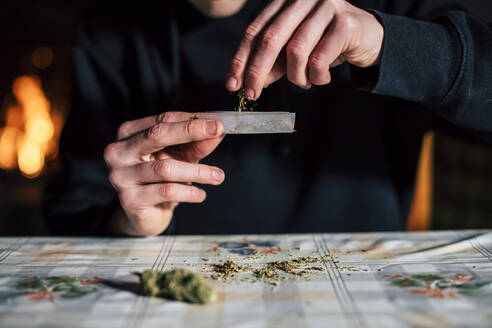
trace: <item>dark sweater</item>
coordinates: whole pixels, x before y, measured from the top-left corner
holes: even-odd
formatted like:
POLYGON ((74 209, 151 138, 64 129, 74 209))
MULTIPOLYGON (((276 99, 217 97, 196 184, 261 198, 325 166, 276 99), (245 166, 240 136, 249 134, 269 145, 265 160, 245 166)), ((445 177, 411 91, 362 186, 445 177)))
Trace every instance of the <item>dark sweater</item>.
MULTIPOLYGON (((258 111, 278 110, 297 112, 296 133, 289 135, 230 135, 204 163, 216 165, 224 169, 227 178, 221 186, 205 186, 208 196, 203 204, 181 204, 176 210, 171 229, 174 233, 260 233, 404 230, 412 198, 416 168, 423 133, 430 129, 471 136, 485 142, 492 141, 492 18, 492 1, 351 1, 355 6, 371 10, 386 28, 380 67, 359 69, 347 64, 333 70, 332 84, 303 91, 283 79, 265 89, 258 103, 258 111)), ((266 1, 249 0, 243 9, 234 16, 218 19, 207 19, 183 0, 163 1, 162 9, 148 2, 140 2, 138 8, 107 5, 92 12, 77 32, 74 53, 74 92, 72 108, 63 132, 60 151, 63 171, 47 190, 44 204, 48 224, 56 234, 104 234, 104 222, 119 205, 116 192, 107 179, 107 170, 102 154, 104 147, 115 140, 117 128, 122 122, 170 110, 198 111, 234 109, 237 97, 226 92, 224 82, 229 63, 247 25, 259 12, 266 1)))

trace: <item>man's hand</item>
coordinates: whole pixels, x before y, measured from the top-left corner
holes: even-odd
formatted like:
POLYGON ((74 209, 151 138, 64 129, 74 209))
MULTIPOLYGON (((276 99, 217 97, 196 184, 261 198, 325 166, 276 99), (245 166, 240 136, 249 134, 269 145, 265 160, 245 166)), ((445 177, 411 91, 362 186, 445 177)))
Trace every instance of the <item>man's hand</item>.
POLYGON ((114 232, 132 235, 156 235, 162 233, 169 225, 174 209, 179 202, 201 203, 206 199, 206 192, 190 184, 193 183, 217 185, 224 181, 224 172, 219 168, 198 164, 198 161, 210 154, 223 139, 223 128, 220 122, 194 119, 194 114, 181 112, 167 112, 160 115, 123 123, 118 130, 118 140, 105 148, 104 157, 109 169, 109 180, 118 192, 121 205, 124 212, 114 216, 108 227, 114 232))
POLYGON ((317 85, 327 84, 331 81, 330 68, 339 65, 345 61, 360 67, 368 67, 378 63, 384 35, 384 28, 373 15, 352 5, 344 0, 273 0, 247 28, 236 54, 232 60, 226 86, 229 91, 236 91, 243 86, 249 99, 257 99, 260 95, 263 87, 276 81, 286 74, 289 81, 302 88, 310 88, 312 84, 317 85))

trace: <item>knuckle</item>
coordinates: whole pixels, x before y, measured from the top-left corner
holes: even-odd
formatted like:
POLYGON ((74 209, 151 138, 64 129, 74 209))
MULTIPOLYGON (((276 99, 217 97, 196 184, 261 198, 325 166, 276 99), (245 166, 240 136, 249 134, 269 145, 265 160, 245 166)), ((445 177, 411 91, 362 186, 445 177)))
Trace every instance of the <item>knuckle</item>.
POLYGON ((155 161, 153 165, 154 171, 156 175, 161 177, 165 179, 169 179, 173 177, 175 170, 175 166, 173 162, 169 160, 158 160, 160 161, 155 161))
POLYGON ((160 186, 159 187, 158 192, 161 197, 165 200, 167 201, 171 201, 175 199, 176 197, 177 191, 174 185, 170 184, 164 184, 160 186))
POLYGON ((241 69, 245 66, 245 62, 241 59, 237 57, 234 57, 231 61, 231 70, 233 71, 237 71, 241 69))
POLYGON ((117 146, 116 143, 111 143, 106 146, 103 152, 103 155, 104 159, 109 166, 111 162, 112 162, 115 157, 117 150, 116 151, 117 146))
POLYGON ((170 118, 171 114, 170 112, 165 112, 156 116, 155 124, 159 124, 161 123, 168 122, 170 118))
POLYGON ((340 29, 342 33, 353 33, 353 32, 358 30, 360 26, 360 24, 358 20, 351 14, 346 13, 341 15, 336 19, 336 28, 340 29))
POLYGON ((192 138, 193 135, 196 128, 197 123, 195 122, 199 122, 196 120, 189 120, 186 124, 184 128, 185 130, 184 132, 187 137, 192 138))
POLYGON ((301 61, 303 58, 307 57, 307 51, 305 50, 305 46, 303 42, 295 39, 294 39, 289 42, 289 43, 286 48, 286 53, 289 59, 292 59, 297 62, 301 61))
POLYGON ((266 30, 263 34, 261 38, 261 47, 268 49, 274 49, 278 46, 279 38, 279 34, 274 28, 270 27, 270 28, 266 30))
POLYGON ((341 0, 324 0, 324 2, 330 4, 331 6, 335 6, 339 5, 340 1, 341 0))
POLYGON ((156 177, 157 176, 161 177, 164 175, 163 172, 163 167, 164 165, 163 160, 156 160, 152 162, 151 162, 150 166, 152 171, 156 177))
POLYGON ((161 123, 153 125, 151 128, 149 128, 146 133, 146 138, 147 138, 153 141, 157 141, 159 140, 162 133, 162 125, 161 123))
POLYGON ((257 36, 259 33, 261 29, 261 27, 257 24, 253 22, 246 28, 243 39, 247 41, 248 42, 252 42, 257 36))
POLYGON ((123 137, 128 135, 130 130, 130 124, 129 122, 125 122, 121 124, 118 129, 117 134, 118 139, 122 139, 123 137))
POLYGON ((246 80, 251 81, 254 83, 255 83, 261 79, 261 74, 258 68, 257 68, 253 66, 249 68, 248 69, 245 75, 246 75, 246 80))
POLYGON ((326 65, 325 61, 323 57, 319 52, 316 52, 312 54, 309 59, 309 65, 310 69, 318 70, 322 70, 326 65))
POLYGON ((343 8, 344 8, 345 4, 346 5, 345 1, 347 0, 324 0, 329 6, 335 10, 339 10, 343 8))
POLYGON ((196 165, 194 169, 195 172, 194 173, 195 177, 199 179, 201 178, 205 178, 205 168, 200 165, 196 165))

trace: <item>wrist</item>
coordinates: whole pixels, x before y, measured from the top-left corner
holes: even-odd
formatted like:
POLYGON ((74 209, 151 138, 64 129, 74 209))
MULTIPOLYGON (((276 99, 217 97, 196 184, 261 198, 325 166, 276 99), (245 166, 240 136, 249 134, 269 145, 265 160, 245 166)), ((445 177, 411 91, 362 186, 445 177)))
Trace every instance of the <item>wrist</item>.
POLYGON ((119 204, 113 212, 111 216, 109 216, 103 229, 108 232, 108 234, 112 235, 121 236, 135 236, 139 235, 135 228, 131 225, 130 220, 125 212, 119 204))
POLYGON ((348 32, 346 49, 343 51, 342 55, 347 62, 361 68, 367 68, 380 64, 385 34, 384 25, 380 22, 374 13, 354 7, 350 14, 344 14, 352 18, 347 20, 352 23, 346 23, 348 32))
POLYGON ((375 54, 375 59, 371 66, 379 65, 381 60, 382 51, 384 39, 384 35, 385 33, 383 25, 381 24, 377 18, 377 17, 372 14, 370 15, 372 16, 375 23, 376 37, 375 50, 374 48, 375 54))
POLYGON ((369 19, 369 28, 364 28, 365 31, 363 31, 362 36, 367 43, 369 48, 368 53, 370 53, 370 58, 368 65, 361 66, 360 64, 356 66, 363 67, 370 67, 379 65, 381 61, 381 57, 383 50, 384 39, 385 35, 385 31, 383 26, 378 17, 372 12, 366 11, 369 19))

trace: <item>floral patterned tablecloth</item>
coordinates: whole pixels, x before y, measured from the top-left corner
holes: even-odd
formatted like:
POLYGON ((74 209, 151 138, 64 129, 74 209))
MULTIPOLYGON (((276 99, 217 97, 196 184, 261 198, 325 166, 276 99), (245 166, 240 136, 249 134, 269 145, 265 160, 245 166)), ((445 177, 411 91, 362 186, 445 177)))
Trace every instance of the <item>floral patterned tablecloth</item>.
POLYGON ((0 238, 0 327, 24 327, 35 326, 60 327, 297 327, 492 327, 492 230, 473 230, 412 233, 305 234, 237 236, 166 236, 143 238, 43 238, 36 237, 0 238), (218 302, 208 305, 196 305, 140 295, 138 278, 130 273, 152 268, 159 270, 182 268, 197 272, 206 277, 219 293, 218 302), (251 272, 238 273, 233 279, 212 280, 214 265, 230 259, 242 266, 255 267, 274 261, 300 258, 306 256, 320 258, 317 269, 306 275, 294 275, 283 271, 278 282, 251 279, 251 272))

